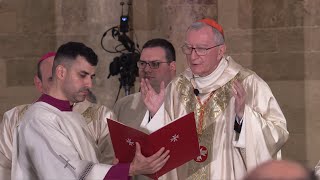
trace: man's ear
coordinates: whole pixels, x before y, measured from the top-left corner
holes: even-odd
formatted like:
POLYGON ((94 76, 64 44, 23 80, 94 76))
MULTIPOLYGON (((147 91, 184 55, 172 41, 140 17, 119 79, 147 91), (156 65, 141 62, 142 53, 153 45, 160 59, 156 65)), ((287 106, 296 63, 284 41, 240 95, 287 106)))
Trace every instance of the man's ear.
POLYGON ((55 70, 56 78, 59 79, 64 79, 66 77, 66 73, 67 71, 65 67, 61 65, 58 65, 55 70))
POLYGON ((40 79, 36 74, 34 77, 34 84, 37 90, 42 93, 43 91, 42 85, 42 81, 40 79))
POLYGON ((176 63, 177 62, 174 61, 170 62, 170 70, 176 71, 176 63))
POLYGON ((219 47, 218 54, 218 59, 221 59, 224 55, 226 51, 226 47, 225 44, 223 44, 219 47))

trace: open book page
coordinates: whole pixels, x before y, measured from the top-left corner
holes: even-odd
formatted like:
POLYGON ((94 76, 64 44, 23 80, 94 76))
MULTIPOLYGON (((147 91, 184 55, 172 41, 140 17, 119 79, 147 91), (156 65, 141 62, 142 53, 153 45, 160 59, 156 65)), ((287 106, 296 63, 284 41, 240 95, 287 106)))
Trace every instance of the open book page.
POLYGON ((194 113, 191 113, 178 119, 165 126, 154 132, 149 135, 138 130, 127 126, 118 122, 109 119, 107 120, 111 138, 116 157, 119 159, 119 162, 130 162, 133 160, 135 153, 135 142, 139 142, 142 150, 142 154, 147 157, 152 155, 158 151, 161 147, 165 147, 166 150, 170 150, 170 158, 164 167, 154 175, 148 175, 149 177, 156 178, 177 167, 195 158, 200 154, 199 150, 199 146, 194 116, 194 113))

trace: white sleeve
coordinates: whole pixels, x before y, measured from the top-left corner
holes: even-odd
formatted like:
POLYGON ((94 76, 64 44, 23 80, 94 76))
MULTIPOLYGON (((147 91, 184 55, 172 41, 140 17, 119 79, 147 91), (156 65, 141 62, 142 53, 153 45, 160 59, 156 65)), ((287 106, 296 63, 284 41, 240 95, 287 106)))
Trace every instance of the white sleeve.
POLYGON ((164 119, 164 115, 165 111, 164 109, 164 105, 163 103, 155 115, 151 119, 149 123, 149 111, 147 111, 145 115, 141 124, 141 127, 145 128, 151 133, 159 129, 165 125, 164 119))
POLYGON ((289 134, 286 127, 286 120, 278 104, 269 87, 262 79, 255 75, 253 75, 246 78, 243 82, 244 87, 247 93, 241 132, 237 143, 237 147, 245 148, 246 165, 248 170, 252 169, 261 163, 272 158, 280 157, 280 150, 288 138, 289 134))
POLYGON ((18 123, 19 119, 20 109, 26 106, 19 106, 21 107, 16 107, 9 110, 4 113, 3 118, 0 124, 0 179, 11 179, 11 172, 12 152, 12 148, 13 134, 14 130, 18 123))
MULTIPOLYGON (((82 157, 78 152, 90 147, 87 144, 83 145, 83 149, 77 149, 70 140, 68 136, 66 136, 57 123, 47 120, 42 121, 37 119, 36 121, 31 120, 27 123, 22 124, 16 134, 16 141, 14 145, 17 152, 17 164, 19 165, 13 167, 15 172, 11 175, 17 174, 18 176, 11 178, 22 179, 32 179, 36 178, 41 179, 79 179, 89 177, 93 179, 103 179, 112 166, 84 160, 92 157, 82 157), (36 169, 36 175, 34 170, 34 169, 36 169)), ((89 154, 84 156, 90 156, 89 154)))

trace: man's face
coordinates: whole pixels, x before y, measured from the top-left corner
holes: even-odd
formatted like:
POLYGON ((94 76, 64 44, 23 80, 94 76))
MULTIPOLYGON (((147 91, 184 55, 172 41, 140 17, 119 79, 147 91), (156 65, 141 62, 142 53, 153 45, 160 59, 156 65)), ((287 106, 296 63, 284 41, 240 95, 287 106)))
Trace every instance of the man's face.
POLYGON ((52 69, 54 58, 55 57, 49 57, 41 62, 40 67, 40 71, 42 79, 41 81, 38 76, 35 76, 34 81, 37 88, 41 93, 43 93, 47 94, 52 84, 52 69))
MULTIPOLYGON (((224 51, 224 45, 220 46, 218 46, 207 50, 207 54, 202 56, 200 56, 196 53, 194 49, 193 49, 191 54, 190 55, 186 55, 188 65, 193 73, 200 76, 206 76, 210 74, 215 70, 219 63, 223 55, 224 51)), ((210 26, 204 26, 203 28, 196 30, 189 30, 186 35, 186 44, 188 47, 197 48, 209 48, 217 45, 214 41, 214 35, 212 30, 210 26)))
POLYGON ((176 66, 174 61, 169 63, 165 63, 163 62, 168 62, 166 58, 165 50, 163 48, 159 47, 153 47, 151 48, 145 48, 143 49, 140 57, 140 61, 144 61, 148 63, 152 62, 162 62, 159 64, 159 68, 155 69, 152 69, 147 63, 145 68, 139 68, 139 77, 148 79, 153 88, 157 91, 159 91, 161 82, 164 81, 165 85, 165 86, 174 78, 176 69, 176 66))
POLYGON ((63 92, 65 93, 66 97, 70 102, 75 103, 84 101, 89 92, 89 89, 92 88, 92 79, 94 78, 95 74, 95 66, 93 66, 87 62, 85 58, 81 56, 78 56, 75 61, 68 66, 66 68, 66 75, 63 81, 63 92))

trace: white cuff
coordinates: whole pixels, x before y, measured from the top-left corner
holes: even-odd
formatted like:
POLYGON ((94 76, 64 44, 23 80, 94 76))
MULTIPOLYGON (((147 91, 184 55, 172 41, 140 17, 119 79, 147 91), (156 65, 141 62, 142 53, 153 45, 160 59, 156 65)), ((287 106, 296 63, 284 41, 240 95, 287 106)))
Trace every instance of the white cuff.
POLYGON ((151 133, 159 129, 164 126, 164 113, 165 113, 164 109, 164 105, 163 103, 155 115, 151 118, 150 123, 149 120, 149 111, 147 111, 145 115, 141 124, 141 127, 145 128, 151 133))

